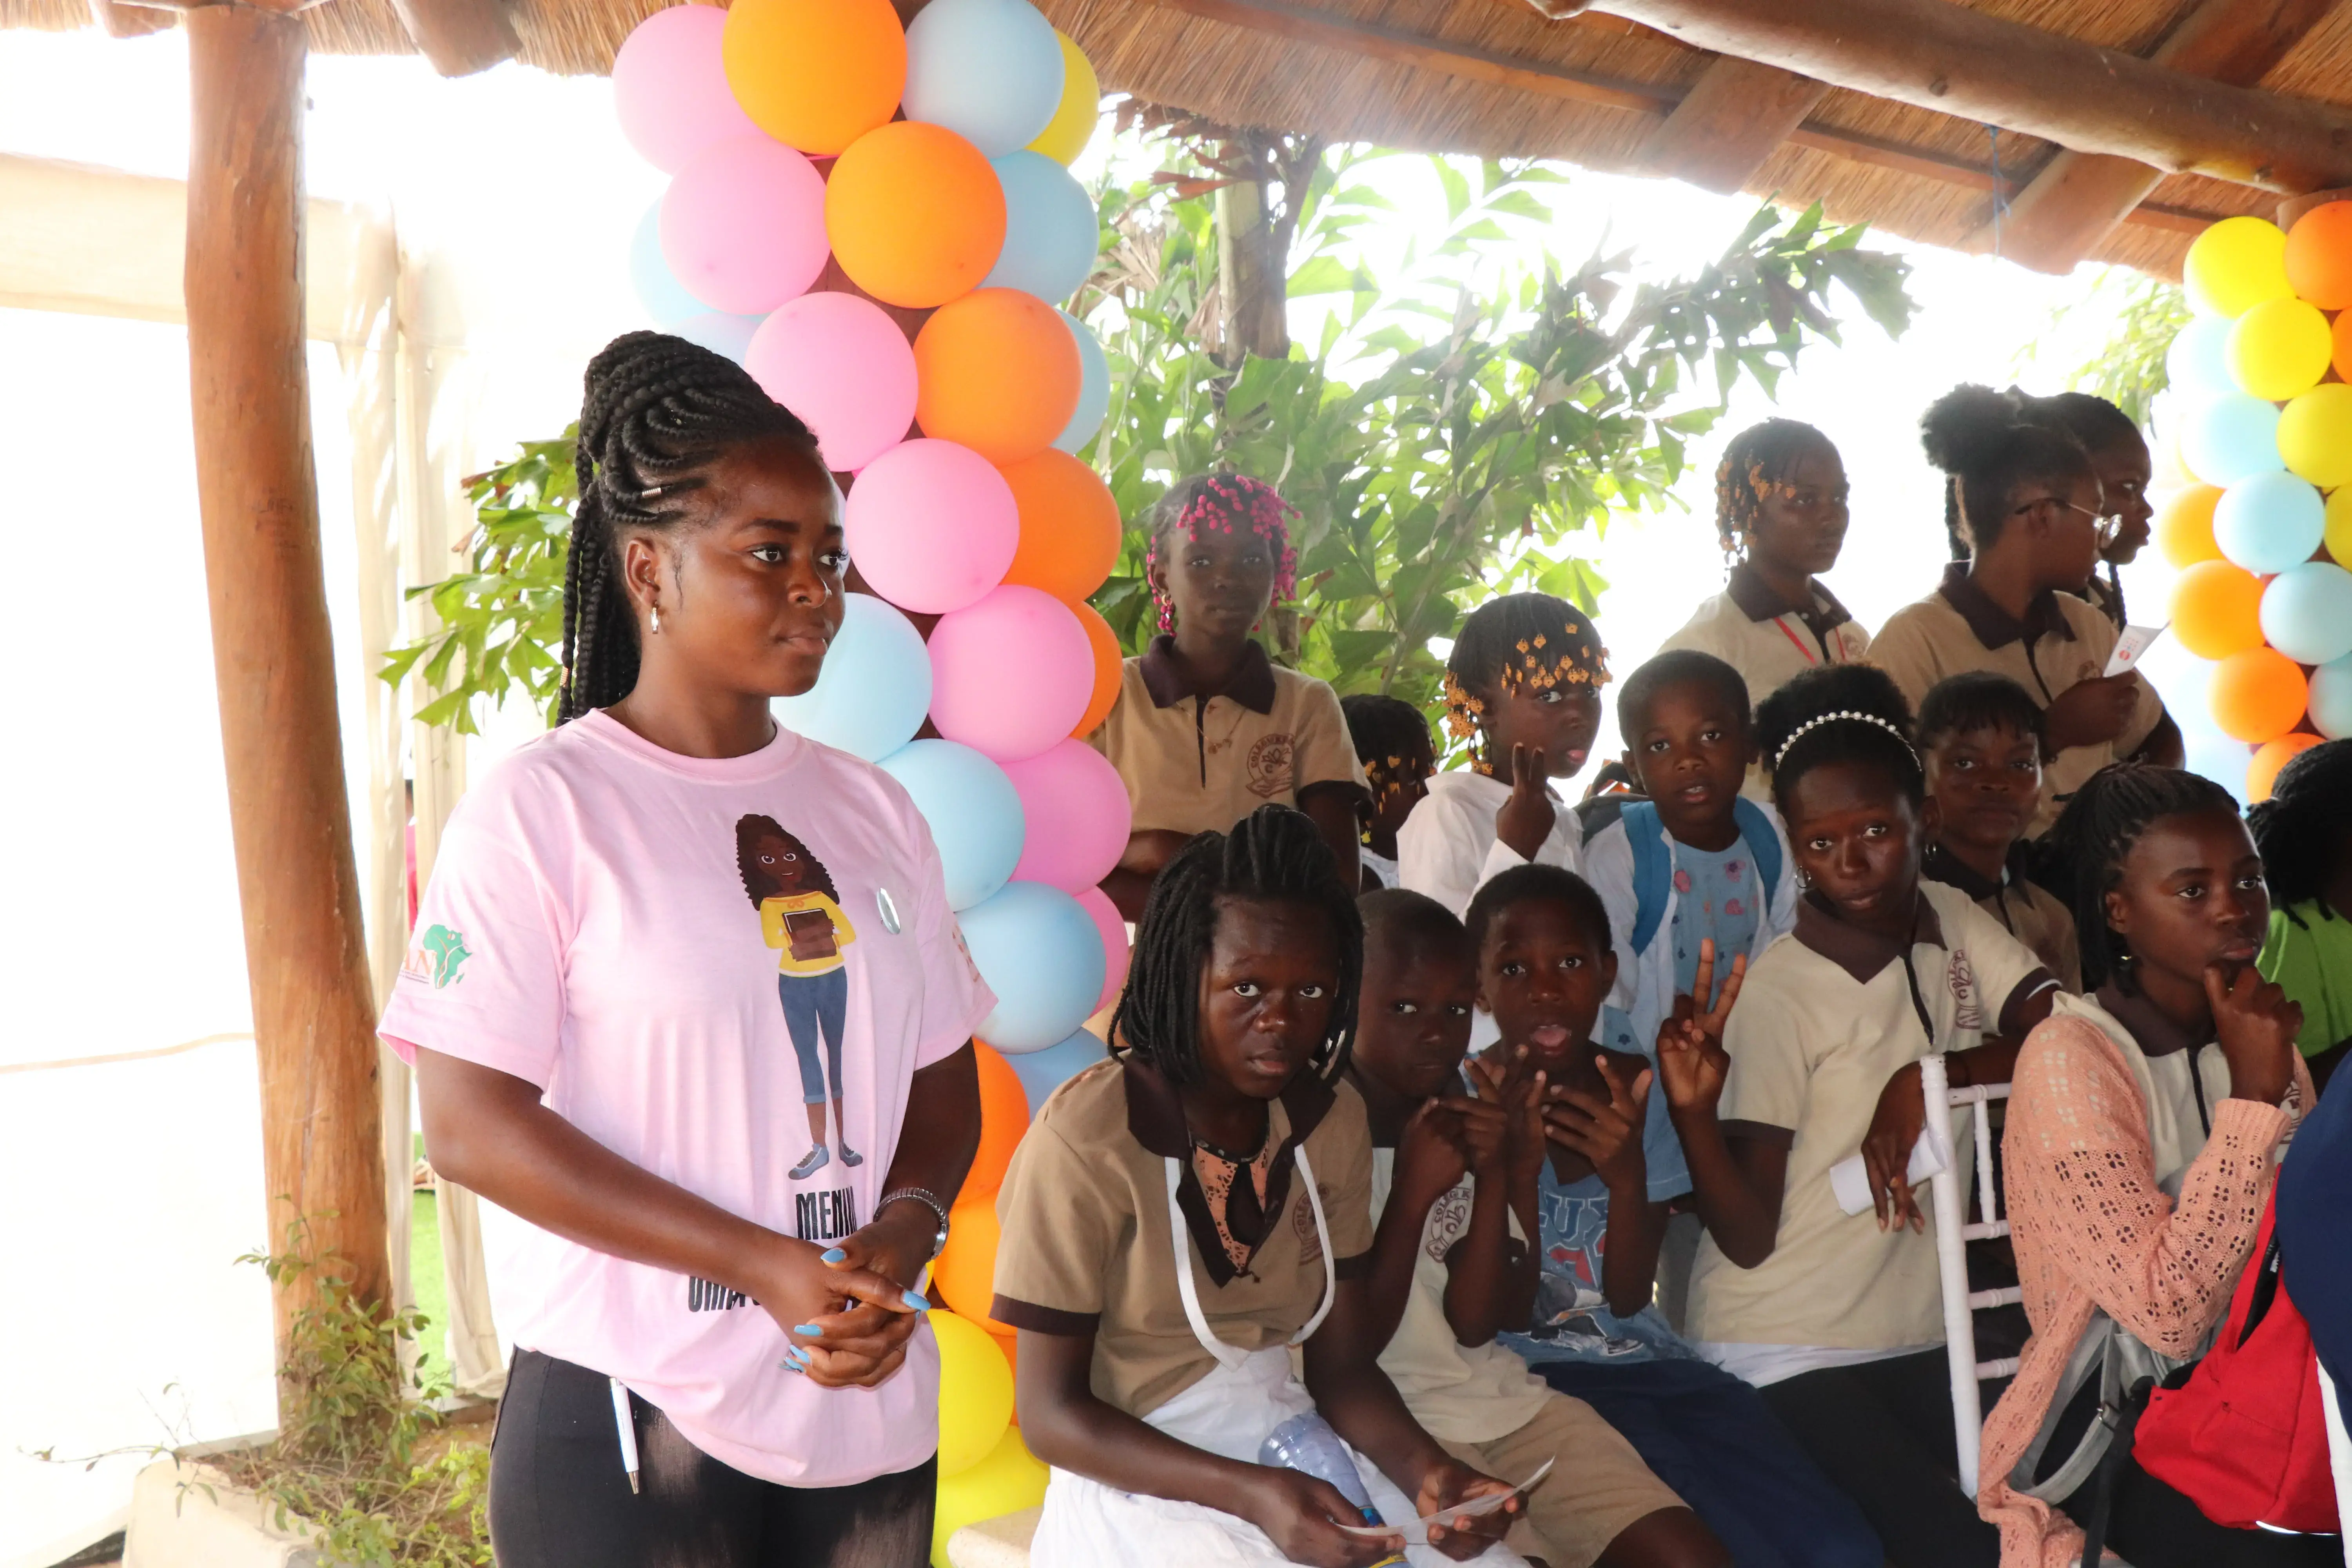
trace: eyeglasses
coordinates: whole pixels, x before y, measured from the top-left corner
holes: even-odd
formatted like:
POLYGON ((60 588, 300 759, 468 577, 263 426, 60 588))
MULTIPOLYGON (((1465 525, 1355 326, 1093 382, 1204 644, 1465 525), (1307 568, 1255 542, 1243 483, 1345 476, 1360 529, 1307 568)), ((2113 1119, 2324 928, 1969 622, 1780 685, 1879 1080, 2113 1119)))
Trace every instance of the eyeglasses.
POLYGON ((2102 547, 2112 541, 2120 527, 2120 517, 2105 515, 2091 508, 2083 506, 2053 494, 2035 499, 2014 509, 2011 515, 2016 515, 2045 502, 2053 503, 2073 511, 2080 512, 2091 520, 2095 537, 2102 547))

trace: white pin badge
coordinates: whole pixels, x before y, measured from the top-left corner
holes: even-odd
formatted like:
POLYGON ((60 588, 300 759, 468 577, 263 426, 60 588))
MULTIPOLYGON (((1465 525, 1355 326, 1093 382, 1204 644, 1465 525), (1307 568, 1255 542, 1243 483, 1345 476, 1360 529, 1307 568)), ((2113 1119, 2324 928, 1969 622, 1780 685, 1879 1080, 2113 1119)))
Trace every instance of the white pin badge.
POLYGON ((899 934, 902 929, 900 918, 894 901, 887 889, 877 886, 876 892, 876 900, 879 918, 886 931, 892 935, 899 934))

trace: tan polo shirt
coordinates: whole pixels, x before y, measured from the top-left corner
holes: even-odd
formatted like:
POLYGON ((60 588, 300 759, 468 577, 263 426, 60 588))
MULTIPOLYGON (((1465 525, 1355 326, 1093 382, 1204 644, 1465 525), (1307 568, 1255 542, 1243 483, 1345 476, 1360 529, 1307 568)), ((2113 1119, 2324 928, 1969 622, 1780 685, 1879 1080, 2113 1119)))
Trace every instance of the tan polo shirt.
MULTIPOLYGON (((1931 687, 1950 675, 1985 669, 2013 679, 2044 708, 2079 681, 2098 678, 2116 645, 2118 630, 2098 609, 2072 595, 2051 592, 2035 601, 2021 622, 1991 603, 1968 575, 1966 563, 1951 563, 1937 592, 1895 613, 1870 645, 1870 658, 1896 680, 1915 711, 1931 687)), ((2046 831, 2068 798, 2097 770, 2137 751, 2165 716, 2159 697, 2144 678, 2135 675, 2139 695, 2132 718, 2115 742, 2062 750, 2046 766, 2041 803, 2027 836, 2037 837, 2046 831)))
POLYGON ((1368 802, 1370 795, 1336 693, 1324 682, 1274 665, 1256 643, 1248 645, 1243 666, 1223 692, 1203 695, 1191 689, 1172 658, 1172 637, 1163 634, 1141 656, 1125 660, 1120 695, 1103 724, 1087 739, 1118 770, 1129 792, 1135 830, 1225 831, 1259 806, 1271 803, 1296 806, 1301 793, 1321 784, 1349 785, 1368 802))
POLYGON ((1176 1092, 1148 1065, 1113 1060, 1087 1068, 1053 1093, 1017 1148, 997 1199, 1001 1227, 992 1316, 1024 1331, 1095 1336, 1090 1386, 1098 1399, 1139 1417, 1191 1386, 1217 1364, 1187 1322, 1175 1272, 1164 1163, 1170 1155, 1183 1161, 1180 1194, 1188 1233, 1186 1250, 1204 1317, 1218 1340, 1243 1352, 1281 1346, 1315 1314, 1325 1288, 1324 1261, 1294 1154, 1303 1140, 1342 1278, 1362 1270, 1371 1249, 1371 1152, 1363 1105, 1353 1088, 1301 1075, 1268 1110, 1276 1152, 1268 1180, 1262 1236, 1235 1235, 1255 1247, 1244 1268, 1234 1269, 1218 1238, 1191 1155, 1191 1142, 1176 1092))
POLYGON ((1912 942, 1904 946, 1841 921, 1811 895, 1800 901, 1795 930, 1773 944, 1751 969, 1725 1033, 1729 1069, 1718 1110, 1727 1133, 1782 1142, 1790 1150, 1775 1251, 1753 1270, 1732 1264, 1710 1237, 1702 1242, 1690 1289, 1686 1336, 1699 1342, 1877 1350, 1939 1343, 1944 1337, 1933 1233, 1880 1232, 1874 1213, 1844 1214, 1831 1186, 1830 1168, 1859 1151, 1886 1080, 1900 1068, 1932 1052, 1971 1050, 2005 1022, 2014 1026, 2025 1000, 2055 984, 2032 953, 1957 889, 1923 880, 1912 942))
POLYGON ((1788 604, 1743 562, 1734 566, 1725 591, 1703 601, 1689 621, 1665 639, 1659 650, 1693 649, 1720 658, 1741 672, 1753 707, 1803 670, 1822 665, 1860 662, 1868 652, 1872 638, 1828 589, 1815 581, 1810 604, 1788 604))
POLYGON ((1930 846, 1922 861, 1922 876, 1958 889, 2002 924, 2003 928, 2032 950, 2067 993, 2082 992, 2079 942, 2074 919, 2067 907, 2048 890, 2028 879, 2015 863, 2005 868, 2000 879, 1990 880, 1938 845, 1930 846))

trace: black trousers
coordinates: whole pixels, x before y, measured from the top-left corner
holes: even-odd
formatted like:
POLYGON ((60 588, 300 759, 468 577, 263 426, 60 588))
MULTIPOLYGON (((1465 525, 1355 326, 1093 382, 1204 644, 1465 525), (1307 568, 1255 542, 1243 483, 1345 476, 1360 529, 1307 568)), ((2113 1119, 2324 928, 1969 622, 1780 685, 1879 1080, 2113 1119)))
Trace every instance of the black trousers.
POLYGON ((1911 1355, 1807 1373, 1762 1388, 1763 1398, 1829 1479, 1855 1502, 1874 1529, 1895 1568, 1999 1568, 1999 1532, 1978 1516, 1974 1500, 1961 1491, 1946 1353, 1941 1348, 1911 1355))
MULTIPOLYGON (((2225 1527, 2208 1519, 2189 1498, 2140 1468, 2136 1460, 2126 1460, 2117 1473, 2110 1503, 2106 1546, 2136 1568, 2344 1568, 2341 1537, 2292 1535, 2225 1527)), ((2086 1522, 2092 1510, 2091 1483, 2060 1504, 2077 1523, 2086 1522)))
POLYGON ((524 1349, 515 1354, 492 1445, 489 1519, 494 1554, 499 1568, 923 1568, 929 1557, 936 1491, 936 1457, 908 1470, 835 1488, 789 1488, 746 1475, 696 1449, 656 1408, 632 1397, 643 1491, 631 1492, 621 1457, 609 1378, 587 1368, 524 1349))

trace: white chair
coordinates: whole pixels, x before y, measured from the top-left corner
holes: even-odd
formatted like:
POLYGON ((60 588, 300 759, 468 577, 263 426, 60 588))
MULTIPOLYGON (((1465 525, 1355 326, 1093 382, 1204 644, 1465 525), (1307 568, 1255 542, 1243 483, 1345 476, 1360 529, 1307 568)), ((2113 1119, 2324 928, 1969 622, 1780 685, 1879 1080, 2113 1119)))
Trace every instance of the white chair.
MULTIPOLYGON (((1961 1486, 1971 1498, 1977 1494, 1982 1415, 1980 1382, 2014 1375, 2020 1364, 2016 1357, 1978 1362, 1973 1324, 1974 1311, 2020 1302, 2022 1291, 2017 1286, 1972 1292, 1968 1285, 1965 1242, 2009 1236, 2009 1223, 2000 1216, 1995 1191, 1994 1157, 1987 1105, 2010 1094, 2008 1084, 1950 1089, 1944 1057, 1932 1054, 1921 1062, 1922 1094, 1930 1115, 1960 1110, 1971 1125, 1981 1223, 1966 1224, 1962 1175, 1957 1157, 1929 1181, 1961 1486)), ((1964 1146, 1956 1132, 1954 1149, 1964 1146)))

